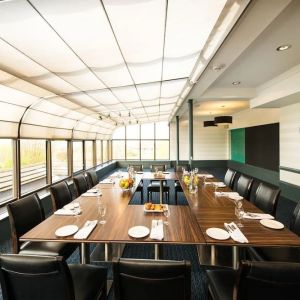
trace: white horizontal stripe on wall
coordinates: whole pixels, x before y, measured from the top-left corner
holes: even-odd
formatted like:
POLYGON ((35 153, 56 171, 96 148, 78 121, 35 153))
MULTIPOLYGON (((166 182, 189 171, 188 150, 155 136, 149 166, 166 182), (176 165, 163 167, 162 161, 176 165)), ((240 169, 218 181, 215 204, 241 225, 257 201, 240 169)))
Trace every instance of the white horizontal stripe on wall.
POLYGON ((294 185, 300 186, 300 174, 284 170, 280 170, 280 180, 294 185))

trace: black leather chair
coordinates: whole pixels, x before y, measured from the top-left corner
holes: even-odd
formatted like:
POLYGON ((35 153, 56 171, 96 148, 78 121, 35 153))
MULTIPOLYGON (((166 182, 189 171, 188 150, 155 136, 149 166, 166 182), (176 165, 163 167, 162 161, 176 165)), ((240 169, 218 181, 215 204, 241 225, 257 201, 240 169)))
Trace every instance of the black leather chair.
POLYGON ((121 259, 116 260, 115 258, 113 261, 114 290, 115 300, 164 300, 168 299, 177 300, 184 300, 191 299, 191 267, 189 262, 185 261, 144 260, 132 259, 121 259))
MULTIPOLYGON (((178 197, 177 193, 182 192, 183 192, 183 191, 182 187, 178 180, 175 180, 174 186, 175 192, 175 202, 177 206, 178 202, 178 197)), ((183 167, 187 172, 189 169, 189 165, 176 165, 174 169, 176 173, 177 172, 182 173, 183 171, 183 167)))
MULTIPOLYGON (((262 247, 263 248, 255 247, 248 247, 247 250, 248 254, 252 260, 261 261, 272 261, 291 262, 295 262, 300 263, 300 247, 280 247, 272 248, 266 247, 268 248, 262 247)), ((291 219, 289 229, 299 236, 300 236, 300 201, 295 208, 291 219)))
MULTIPOLYGON (((136 189, 136 192, 140 192, 141 194, 141 204, 144 203, 144 197, 143 193, 144 193, 143 185, 143 181, 142 179, 136 189)), ((130 165, 128 166, 133 168, 135 172, 143 172, 143 165, 139 164, 140 165, 130 165)))
POLYGON ((72 265, 68 266, 61 257, 10 255, 0 255, 0 275, 3 297, 4 300, 79 300, 102 300, 106 299, 106 285, 107 269, 102 267, 91 265, 72 265))
POLYGON ((92 170, 86 172, 88 184, 89 186, 89 188, 93 188, 95 186, 99 183, 99 181, 96 171, 92 170))
POLYGON ((34 255, 63 256, 66 258, 69 257, 78 245, 77 244, 58 242, 20 242, 19 238, 24 234, 36 226, 40 223, 45 219, 44 212, 40 200, 36 194, 33 194, 21 199, 20 199, 8 204, 7 207, 11 229, 12 237, 12 247, 13 253, 17 254, 18 253, 26 255, 34 255))
POLYGON ((247 176, 243 174, 241 174, 237 182, 236 191, 237 193, 238 191, 239 195, 248 200, 249 200, 250 191, 252 184, 253 180, 252 178, 247 176))
POLYGON ((233 187, 234 180, 236 175, 236 171, 233 170, 229 168, 228 169, 224 177, 224 182, 228 187, 232 189, 233 187))
POLYGON ((241 300, 264 299, 280 300, 285 299, 297 299, 299 295, 300 285, 300 264, 296 263, 268 262, 251 262, 245 261, 240 264, 239 270, 226 269, 212 270, 206 270, 207 274, 209 286, 209 291, 212 299, 217 300, 241 300))
MULTIPOLYGON (((149 200, 152 200, 152 193, 157 192, 155 193, 159 193, 160 191, 160 181, 156 180, 151 180, 150 184, 147 187, 147 196, 149 200)), ((150 170, 151 172, 160 171, 165 172, 166 170, 166 165, 162 164, 156 164, 150 166, 150 170)), ((167 195, 166 196, 167 202, 169 202, 169 197, 170 187, 168 186, 166 181, 164 179, 163 184, 163 194, 167 195)))
POLYGON ((50 187, 50 191, 52 202, 53 210, 55 211, 58 209, 60 209, 72 201, 72 195, 68 185, 67 182, 63 181, 63 182, 58 183, 53 186, 50 187))
POLYGON ((81 174, 74 177, 73 176, 73 181, 75 186, 76 196, 79 197, 79 196, 87 191, 89 187, 85 177, 83 174, 81 174))
POLYGON ((279 198, 280 194, 280 190, 278 189, 274 189, 268 185, 264 183, 260 183, 257 189, 255 198, 254 203, 256 206, 266 213, 270 214, 274 216, 276 215, 276 211, 279 198))

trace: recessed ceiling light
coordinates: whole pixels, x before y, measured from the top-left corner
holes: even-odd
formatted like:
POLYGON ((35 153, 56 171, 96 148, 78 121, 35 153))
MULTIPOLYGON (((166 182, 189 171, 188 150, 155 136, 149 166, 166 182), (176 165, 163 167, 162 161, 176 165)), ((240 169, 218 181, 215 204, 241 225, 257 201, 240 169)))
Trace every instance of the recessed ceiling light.
POLYGON ((282 45, 276 48, 277 51, 283 51, 287 50, 291 48, 291 45, 289 44, 284 44, 286 45, 282 45))
POLYGON ((232 85, 237 85, 241 84, 241 81, 236 81, 232 82, 232 85))

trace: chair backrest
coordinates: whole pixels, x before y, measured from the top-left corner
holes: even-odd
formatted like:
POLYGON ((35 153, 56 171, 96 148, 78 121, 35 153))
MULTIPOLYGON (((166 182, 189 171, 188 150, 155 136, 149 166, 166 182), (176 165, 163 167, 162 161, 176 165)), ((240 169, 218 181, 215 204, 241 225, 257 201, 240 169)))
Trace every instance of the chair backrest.
POLYGON ((92 170, 86 172, 87 176, 88 183, 90 188, 91 188, 98 184, 99 182, 98 177, 96 171, 92 170))
POLYGON ((50 187, 50 191, 52 202, 54 212, 55 211, 63 207, 72 201, 72 195, 68 185, 67 182, 63 181, 50 187))
POLYGON ((295 233, 300 236, 300 201, 299 201, 294 210, 293 213, 290 224, 290 229, 295 233))
POLYGON ((134 171, 138 172, 142 172, 143 170, 143 165, 139 164, 140 165, 129 165, 130 168, 131 166, 134 170, 134 171))
POLYGON ((144 260, 134 259, 121 259, 113 259, 114 289, 115 300, 154 300, 152 299, 161 300, 169 299, 176 300, 186 300, 191 298, 191 267, 189 262, 185 261, 144 260))
POLYGON ((249 262, 248 261, 240 263, 239 275, 237 278, 234 290, 233 297, 234 300, 270 299, 274 300, 291 299, 295 299, 299 296, 300 284, 300 263, 275 262, 255 261, 249 262))
POLYGON ((41 204, 40 200, 36 194, 33 194, 8 204, 7 203, 7 207, 11 229, 12 239, 13 253, 17 253, 20 251, 20 247, 22 243, 19 240, 20 237, 27 232, 40 223, 45 219, 44 211, 41 204))
POLYGON ((275 216, 280 193, 280 189, 274 189, 264 183, 260 183, 257 189, 254 204, 263 211, 274 216, 275 216))
POLYGON ((252 178, 247 176, 243 174, 242 173, 238 180, 237 184, 236 191, 237 192, 243 197, 248 200, 249 200, 249 196, 251 187, 253 180, 252 178))
POLYGON ((88 189, 88 185, 84 175, 82 174, 73 177, 73 181, 75 186, 76 196, 78 197, 82 194, 86 192, 88 189))
POLYGON ((180 165, 176 165, 174 169, 175 169, 175 172, 182 172, 183 171, 183 167, 186 171, 189 171, 189 166, 187 163, 186 165, 184 164, 180 165))
POLYGON ((153 164, 155 165, 151 165, 150 168, 151 172, 155 172, 156 168, 158 171, 166 171, 166 165, 164 164, 153 164))
POLYGON ((233 170, 229 168, 228 169, 226 173, 224 178, 224 182, 228 187, 232 189, 233 187, 233 185, 234 179, 236 175, 236 171, 233 170))
POLYGON ((4 300, 57 300, 75 300, 73 283, 71 275, 67 265, 61 257, 33 256, 13 255, 9 255, 0 255, 0 278, 4 300))

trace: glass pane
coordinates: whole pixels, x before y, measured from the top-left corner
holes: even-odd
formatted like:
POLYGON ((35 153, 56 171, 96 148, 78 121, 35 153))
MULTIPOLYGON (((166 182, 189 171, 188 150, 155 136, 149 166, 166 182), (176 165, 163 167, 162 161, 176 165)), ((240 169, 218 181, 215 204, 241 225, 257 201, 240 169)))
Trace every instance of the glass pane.
POLYGON ((74 173, 83 169, 83 142, 81 141, 73 141, 73 171, 74 173))
POLYGON ((68 176, 68 152, 67 150, 68 146, 67 141, 53 141, 51 142, 52 162, 52 182, 55 182, 68 176))
POLYGON ((126 152, 127 150, 126 157, 127 155, 126 159, 132 159, 139 160, 140 158, 140 141, 138 140, 131 140, 133 141, 128 141, 126 142, 127 144, 126 152))
POLYGON ((0 139, 0 200, 1 198, 0 203, 3 201, 13 198, 13 143, 11 139, 0 139))
POLYGON ((21 164, 21 193, 23 194, 34 190, 46 185, 46 140, 38 140, 22 139, 20 142, 21 164))
POLYGON ((126 138, 129 139, 139 139, 140 137, 140 125, 136 124, 137 125, 131 125, 126 127, 126 138))
POLYGON ((112 138, 115 139, 125 139, 125 128, 124 126, 122 127, 116 128, 114 132, 113 133, 112 138))
POLYGON ((141 127, 141 139, 154 139, 154 123, 150 123, 146 124, 142 124, 141 127))
POLYGON ((109 151, 108 149, 109 153, 108 151, 109 160, 112 160, 112 141, 111 139, 108 143, 108 144, 109 149, 108 147, 109 151))
POLYGON ((169 141, 156 141, 156 160, 163 159, 169 159, 169 141))
POLYGON ((118 141, 120 140, 114 140, 113 143, 113 159, 125 159, 125 142, 124 140, 118 141))
POLYGON ((93 166, 93 142, 91 141, 85 141, 85 157, 86 169, 92 168, 93 166))
POLYGON ((106 140, 104 140, 103 143, 103 162, 107 162, 108 160, 108 145, 106 140))
POLYGON ((96 153, 97 165, 101 164, 102 162, 102 142, 101 140, 97 140, 96 143, 96 153))
POLYGON ((141 140, 141 159, 154 159, 154 141, 152 140, 141 140))
POLYGON ((169 139, 169 127, 168 122, 159 122, 155 124, 156 135, 156 139, 169 139))

